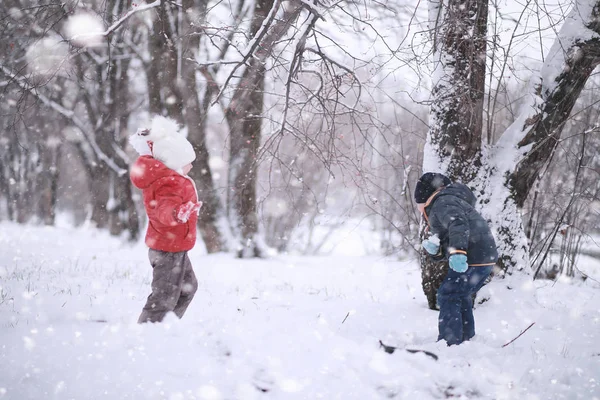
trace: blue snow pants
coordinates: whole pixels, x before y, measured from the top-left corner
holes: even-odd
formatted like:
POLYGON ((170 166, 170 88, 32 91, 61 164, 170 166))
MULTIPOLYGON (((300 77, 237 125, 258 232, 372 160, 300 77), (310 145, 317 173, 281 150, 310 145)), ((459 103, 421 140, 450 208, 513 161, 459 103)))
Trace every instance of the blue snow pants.
POLYGON ((469 267, 465 273, 458 273, 450 268, 446 277, 437 292, 437 299, 440 310, 438 322, 439 333, 438 340, 445 340, 448 345, 457 345, 472 338, 475 334, 475 324, 473 314, 473 310, 472 295, 478 291, 483 285, 486 279, 492 271, 493 266, 483 266, 479 267, 469 267))

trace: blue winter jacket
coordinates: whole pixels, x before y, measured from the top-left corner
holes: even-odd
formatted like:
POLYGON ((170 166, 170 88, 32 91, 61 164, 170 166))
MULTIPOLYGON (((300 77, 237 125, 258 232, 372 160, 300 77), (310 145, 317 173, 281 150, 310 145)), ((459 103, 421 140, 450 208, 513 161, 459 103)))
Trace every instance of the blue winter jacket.
POLYGON ((493 265, 497 262, 498 256, 496 245, 493 236, 485 219, 475 210, 476 198, 470 189, 464 184, 455 182, 439 190, 430 197, 425 205, 425 215, 431 234, 437 234, 440 240, 440 249, 439 258, 448 258, 451 254, 460 253, 467 255, 467 262, 469 266, 480 266, 493 265))

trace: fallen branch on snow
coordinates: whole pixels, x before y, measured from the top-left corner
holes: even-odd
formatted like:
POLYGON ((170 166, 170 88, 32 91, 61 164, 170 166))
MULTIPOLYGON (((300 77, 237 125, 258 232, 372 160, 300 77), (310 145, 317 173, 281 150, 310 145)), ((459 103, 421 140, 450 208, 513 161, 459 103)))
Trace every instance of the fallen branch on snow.
POLYGON ((516 340, 521 336, 535 324, 535 322, 533 322, 524 330, 516 337, 507 343, 502 346, 503 348, 507 346, 516 340))

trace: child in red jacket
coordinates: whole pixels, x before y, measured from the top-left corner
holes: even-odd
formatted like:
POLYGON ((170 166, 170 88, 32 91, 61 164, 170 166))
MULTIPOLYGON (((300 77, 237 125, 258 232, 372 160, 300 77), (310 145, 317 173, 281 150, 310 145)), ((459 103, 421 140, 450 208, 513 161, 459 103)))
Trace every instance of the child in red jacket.
POLYGON ((159 322, 171 311, 181 318, 192 300, 198 285, 190 260, 187 253, 195 244, 198 213, 202 203, 198 201, 197 191, 193 180, 187 176, 195 159, 195 153, 191 145, 179 131, 179 127, 173 120, 157 115, 152 121, 150 129, 140 130, 130 138, 130 142, 141 155, 130 169, 130 177, 133 184, 143 191, 143 201, 149 219, 145 242, 149 248, 149 259, 153 269, 152 292, 149 296, 140 316, 138 322, 159 322))

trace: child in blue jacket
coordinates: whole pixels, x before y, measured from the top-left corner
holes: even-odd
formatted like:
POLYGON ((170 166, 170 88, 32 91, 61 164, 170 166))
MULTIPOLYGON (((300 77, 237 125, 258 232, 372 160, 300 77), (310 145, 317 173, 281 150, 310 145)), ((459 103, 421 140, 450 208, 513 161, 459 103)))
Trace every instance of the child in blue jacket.
POLYGON ((480 289, 491 272, 498 259, 497 248, 491 231, 485 219, 475 210, 476 198, 470 189, 462 183, 453 182, 442 174, 429 172, 421 176, 415 187, 415 199, 418 208, 427 222, 431 236, 423 242, 422 246, 428 255, 438 260, 444 258, 448 259, 449 271, 437 292, 437 299, 440 310, 438 323, 439 333, 438 340, 445 340, 448 345, 459 344, 472 338, 475 334, 475 326, 472 308, 472 295, 480 289))

